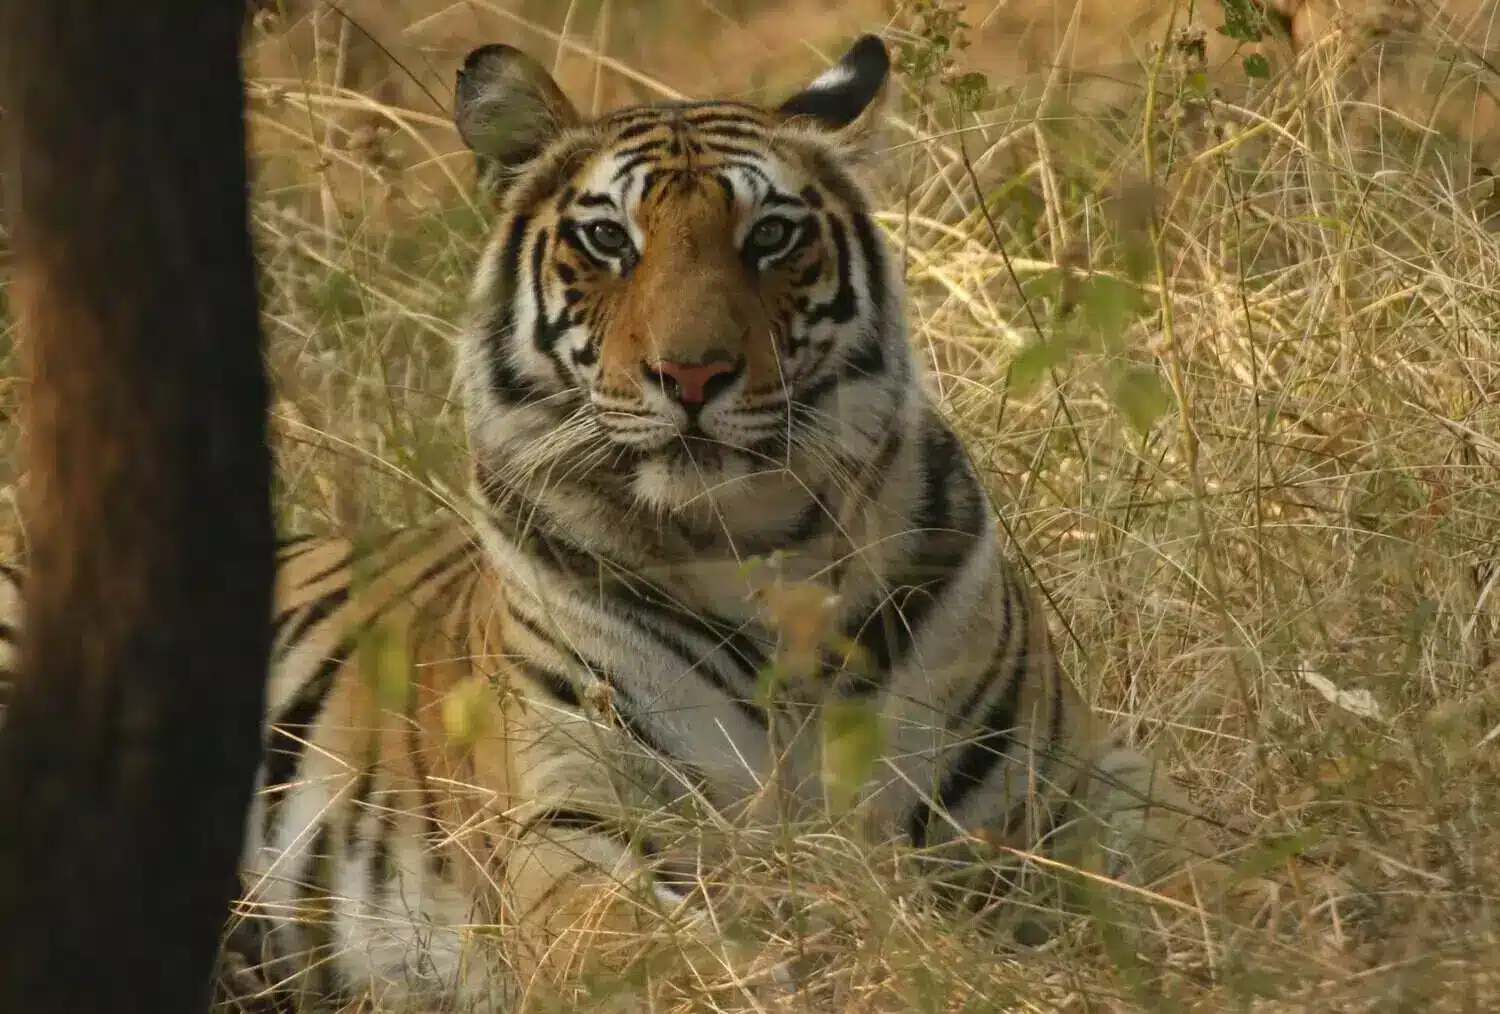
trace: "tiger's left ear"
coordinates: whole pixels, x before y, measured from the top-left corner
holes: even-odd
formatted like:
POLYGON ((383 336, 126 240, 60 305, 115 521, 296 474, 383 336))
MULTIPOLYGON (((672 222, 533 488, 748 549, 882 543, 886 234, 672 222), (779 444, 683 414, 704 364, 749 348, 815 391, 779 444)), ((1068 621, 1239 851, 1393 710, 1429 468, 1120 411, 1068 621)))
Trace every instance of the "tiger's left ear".
POLYGON ((456 76, 454 121, 463 140, 480 161, 482 170, 492 167, 500 169, 502 175, 518 171, 537 156, 559 135, 580 123, 582 119, 549 73, 525 52, 504 44, 490 44, 471 51, 456 76))
POLYGON ((858 159, 869 154, 877 134, 877 121, 884 106, 889 82, 890 59, 883 41, 875 35, 864 35, 855 41, 839 62, 780 105, 776 112, 789 120, 807 123, 835 135, 840 145, 850 157, 858 159))

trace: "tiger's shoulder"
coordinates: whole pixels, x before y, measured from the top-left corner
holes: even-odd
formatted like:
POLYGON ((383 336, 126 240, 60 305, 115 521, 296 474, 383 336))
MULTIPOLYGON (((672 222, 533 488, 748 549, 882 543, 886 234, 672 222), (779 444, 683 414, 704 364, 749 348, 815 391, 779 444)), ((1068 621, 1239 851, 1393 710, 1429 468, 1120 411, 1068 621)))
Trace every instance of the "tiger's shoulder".
POLYGON ((473 662, 472 640, 486 631, 497 600, 498 583, 471 529, 455 517, 437 522, 354 536, 296 536, 283 539, 278 549, 267 707, 273 722, 291 696, 325 693, 335 679, 350 668, 374 679, 380 674, 368 670, 399 654, 404 666, 468 669, 473 662))

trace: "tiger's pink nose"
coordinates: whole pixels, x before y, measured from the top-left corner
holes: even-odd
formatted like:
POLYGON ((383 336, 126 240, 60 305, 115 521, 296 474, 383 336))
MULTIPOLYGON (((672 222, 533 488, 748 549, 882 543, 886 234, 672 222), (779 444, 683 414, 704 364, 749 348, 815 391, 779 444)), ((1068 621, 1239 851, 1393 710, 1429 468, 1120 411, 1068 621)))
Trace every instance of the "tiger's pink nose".
MULTIPOLYGON (((669 394, 674 392, 678 401, 690 405, 702 404, 710 394, 710 384, 717 379, 731 377, 740 369, 734 362, 718 361, 696 364, 688 364, 665 361, 642 364, 647 378, 660 384, 669 394)), ((726 385, 715 385, 716 391, 726 385)))

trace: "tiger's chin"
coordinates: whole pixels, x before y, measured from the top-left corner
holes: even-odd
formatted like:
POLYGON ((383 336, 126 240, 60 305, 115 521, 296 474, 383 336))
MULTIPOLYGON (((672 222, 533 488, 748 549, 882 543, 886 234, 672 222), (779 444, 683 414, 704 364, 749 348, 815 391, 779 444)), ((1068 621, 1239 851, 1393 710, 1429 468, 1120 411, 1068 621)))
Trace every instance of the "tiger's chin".
POLYGON ((753 495, 758 484, 753 480, 764 470, 756 468, 753 459, 740 449, 713 441, 701 440, 688 445, 676 440, 635 463, 632 493, 640 501, 657 511, 714 514, 715 510, 753 495))

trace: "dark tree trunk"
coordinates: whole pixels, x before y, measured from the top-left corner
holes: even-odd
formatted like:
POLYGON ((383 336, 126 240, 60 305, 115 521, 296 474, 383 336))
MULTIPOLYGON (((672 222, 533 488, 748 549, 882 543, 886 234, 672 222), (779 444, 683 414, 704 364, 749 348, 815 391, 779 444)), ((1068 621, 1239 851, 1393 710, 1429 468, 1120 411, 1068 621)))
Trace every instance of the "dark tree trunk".
POLYGON ((0 737, 0 1010, 21 1014, 203 1014, 257 758, 272 583, 268 386, 260 342, 257 289, 249 237, 240 43, 244 0, 0 0, 0 105, 5 111, 5 182, 15 259, 11 290, 30 386, 24 426, 29 569, 21 677, 0 737))

